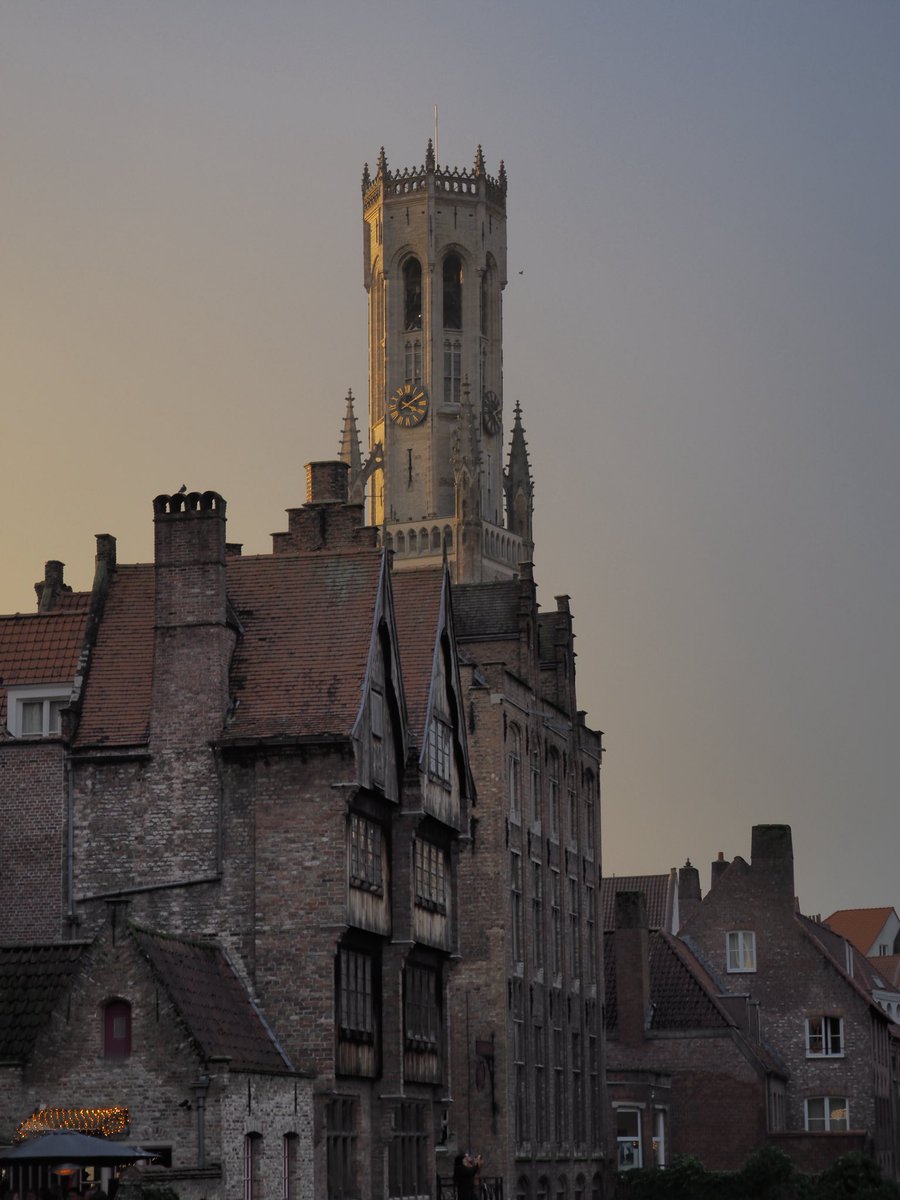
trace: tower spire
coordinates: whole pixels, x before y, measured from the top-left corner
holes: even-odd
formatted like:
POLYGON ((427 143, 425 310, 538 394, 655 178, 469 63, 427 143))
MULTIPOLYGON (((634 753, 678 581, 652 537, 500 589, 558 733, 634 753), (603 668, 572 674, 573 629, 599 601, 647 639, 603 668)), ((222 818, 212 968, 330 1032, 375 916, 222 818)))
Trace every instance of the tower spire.
POLYGON ((354 409, 354 400, 352 389, 348 389, 339 453, 340 460, 349 466, 348 479, 348 497, 351 503, 362 503, 364 498, 365 483, 362 472, 362 459, 357 420, 354 409))
POLYGON ((506 516, 507 528, 523 540, 524 561, 530 561, 533 555, 533 483, 524 428, 521 417, 521 405, 517 402, 514 409, 514 418, 507 471, 504 474, 504 489, 506 501, 506 516))

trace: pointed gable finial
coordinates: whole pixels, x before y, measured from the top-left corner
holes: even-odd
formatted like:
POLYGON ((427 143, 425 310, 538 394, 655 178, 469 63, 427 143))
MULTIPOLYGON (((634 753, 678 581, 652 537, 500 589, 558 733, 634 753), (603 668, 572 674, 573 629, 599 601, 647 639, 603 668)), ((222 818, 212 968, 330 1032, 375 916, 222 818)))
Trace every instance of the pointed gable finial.
POLYGON ((502 159, 499 166, 498 181, 502 194, 505 196, 507 192, 507 175, 504 161, 502 159))
POLYGON ((377 164, 377 175, 383 178, 387 178, 388 174, 388 165, 384 148, 383 145, 380 149, 377 164))
POLYGON ((506 501, 507 527, 522 539, 526 556, 530 559, 533 548, 533 504, 534 490, 524 428, 521 417, 521 406, 517 400, 514 409, 514 418, 507 470, 504 473, 504 489, 506 501))
POLYGON ((364 194, 367 191, 371 184, 371 179, 368 162, 367 161, 364 165, 362 177, 362 190, 364 194))
POLYGON ((340 460, 348 465, 348 498, 351 503, 360 503, 364 500, 365 481, 363 477, 363 468, 357 421, 355 414, 352 389, 348 389, 346 400, 346 409, 343 423, 339 453, 340 460))
POLYGON ((479 143, 477 147, 474 163, 474 173, 477 177, 481 177, 485 175, 485 167, 482 147, 479 143))
POLYGON ((434 172, 436 168, 434 144, 430 136, 427 144, 425 166, 427 172, 434 172))

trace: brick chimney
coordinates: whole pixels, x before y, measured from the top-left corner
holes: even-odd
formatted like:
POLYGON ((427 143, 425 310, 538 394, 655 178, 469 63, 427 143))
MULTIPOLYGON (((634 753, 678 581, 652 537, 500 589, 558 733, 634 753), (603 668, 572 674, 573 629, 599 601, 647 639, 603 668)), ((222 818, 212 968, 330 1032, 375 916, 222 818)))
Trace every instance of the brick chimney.
POLYGON ((227 625, 225 525, 226 502, 219 494, 209 491, 157 496, 154 501, 155 555, 155 618, 156 630, 153 687, 152 735, 170 746, 195 744, 197 740, 212 737, 220 731, 228 699, 228 668, 235 635, 227 625))
POLYGON ((716 859, 712 861, 710 872, 710 887, 712 888, 718 881, 721 876, 728 868, 731 864, 725 857, 724 852, 719 851, 716 859))
POLYGON ((645 897, 643 892, 617 892, 615 900, 615 929, 614 938, 616 967, 617 1036, 619 1044, 625 1046, 639 1046, 644 1040, 650 1017, 649 943, 648 923, 645 897))
POLYGON ((301 507, 288 510, 288 531, 273 534, 273 553, 277 554, 342 549, 364 546, 375 546, 377 542, 377 529, 364 526, 364 504, 348 502, 348 482, 349 464, 339 460, 306 463, 307 481, 307 503, 301 507))
POLYGON ((757 825, 752 828, 751 857, 751 867, 755 876, 764 877, 772 891, 780 894, 793 903, 794 897, 794 875, 791 826, 786 825, 757 825))
POLYGON ((701 892, 699 870, 687 859, 684 866, 678 870, 678 906, 679 928, 683 927, 699 907, 702 899, 701 892))
POLYGON ((60 595, 65 592, 71 593, 72 588, 64 583, 64 563, 57 560, 50 560, 45 563, 44 579, 35 583, 35 589, 38 600, 38 608, 40 612, 48 612, 54 608, 60 595))

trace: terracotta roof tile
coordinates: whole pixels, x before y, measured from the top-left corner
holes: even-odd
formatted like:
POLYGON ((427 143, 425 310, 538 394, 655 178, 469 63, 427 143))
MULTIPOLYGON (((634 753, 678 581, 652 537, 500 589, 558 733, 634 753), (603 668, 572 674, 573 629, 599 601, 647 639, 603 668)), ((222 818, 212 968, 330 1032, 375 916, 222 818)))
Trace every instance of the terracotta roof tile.
POLYGON ((875 973, 882 978, 888 987, 900 988, 900 954, 881 956, 869 956, 868 961, 875 973))
POLYGON ((111 582, 95 646, 92 651, 81 716, 74 745, 131 745, 145 742, 149 735, 154 648, 155 594, 154 568, 152 564, 119 565, 111 582))
MULTIPOLYGON (((651 1028, 659 1030, 689 1030, 725 1028, 733 1024, 707 990, 694 961, 689 951, 672 936, 661 932, 651 932, 649 936, 650 982, 650 999, 653 1006, 651 1028)), ((617 1023, 615 934, 607 931, 604 936, 606 1003, 608 1029, 616 1029, 617 1023)))
POLYGON ((419 746, 423 746, 423 735, 432 675, 443 580, 442 568, 394 573, 392 580, 392 586, 402 674, 410 728, 419 746))
POLYGON ((193 1037, 206 1057, 226 1056, 231 1059, 231 1068, 239 1070, 290 1070, 290 1066, 262 1021, 243 984, 220 949, 211 943, 202 943, 156 933, 133 927, 132 932, 136 942, 166 989, 193 1037))
POLYGON ((87 947, 83 942, 51 945, 0 947, 0 1061, 23 1062, 27 1060, 41 1030, 60 996, 68 986, 87 947))
POLYGON ((458 584, 453 587, 453 608, 457 637, 473 640, 498 636, 516 635, 519 631, 518 618, 518 609, 520 586, 517 581, 494 581, 480 584, 458 584))
POLYGON ((60 683, 71 689, 82 646, 87 617, 87 607, 83 605, 64 610, 56 610, 46 613, 0 617, 0 730, 4 735, 6 730, 7 686, 60 683))
POLYGON ((604 930, 613 930, 615 926, 615 897, 617 892, 643 892, 646 903, 649 929, 670 929, 674 899, 675 882, 671 874, 639 876, 604 876, 601 881, 601 904, 604 930))
POLYGON ((227 591, 244 630, 236 648, 231 671, 232 692, 240 702, 228 732, 232 737, 346 735, 351 731, 359 709, 369 651, 382 558, 379 551, 368 549, 336 554, 324 553, 237 558, 228 560, 227 591))
POLYGON ((867 953, 885 924, 894 912, 893 907, 885 907, 838 910, 825 919, 825 923, 830 929, 851 941, 863 954, 867 953))

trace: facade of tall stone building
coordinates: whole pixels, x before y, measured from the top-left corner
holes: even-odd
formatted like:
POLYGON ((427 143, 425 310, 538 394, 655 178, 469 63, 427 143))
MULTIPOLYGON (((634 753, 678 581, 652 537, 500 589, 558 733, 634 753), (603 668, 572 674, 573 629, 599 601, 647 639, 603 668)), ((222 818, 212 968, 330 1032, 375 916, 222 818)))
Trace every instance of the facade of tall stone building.
POLYGON ((382 151, 375 175, 363 174, 364 269, 369 301, 368 447, 363 455, 352 395, 348 396, 338 461, 309 464, 307 502, 292 509, 269 554, 248 556, 226 539, 226 500, 213 490, 160 495, 153 501, 154 562, 119 563, 113 536, 99 535, 92 592, 72 593, 60 562, 48 562, 35 613, 0 619, 0 823, 6 847, 0 882, 0 1142, 56 1120, 101 1125, 113 1108, 133 1139, 159 1151, 151 1172, 187 1200, 217 1197, 382 1200, 434 1195, 448 1185, 458 1153, 481 1152, 484 1182, 522 1200, 598 1200, 607 1158, 600 905, 600 740, 576 705, 573 618, 566 595, 540 611, 532 563, 533 486, 520 404, 504 432, 501 299, 506 277, 506 173, 488 176, 480 148, 471 171, 438 167, 430 144, 422 167, 392 172, 382 151), (25 1022, 22 998, 40 994, 25 1022))

